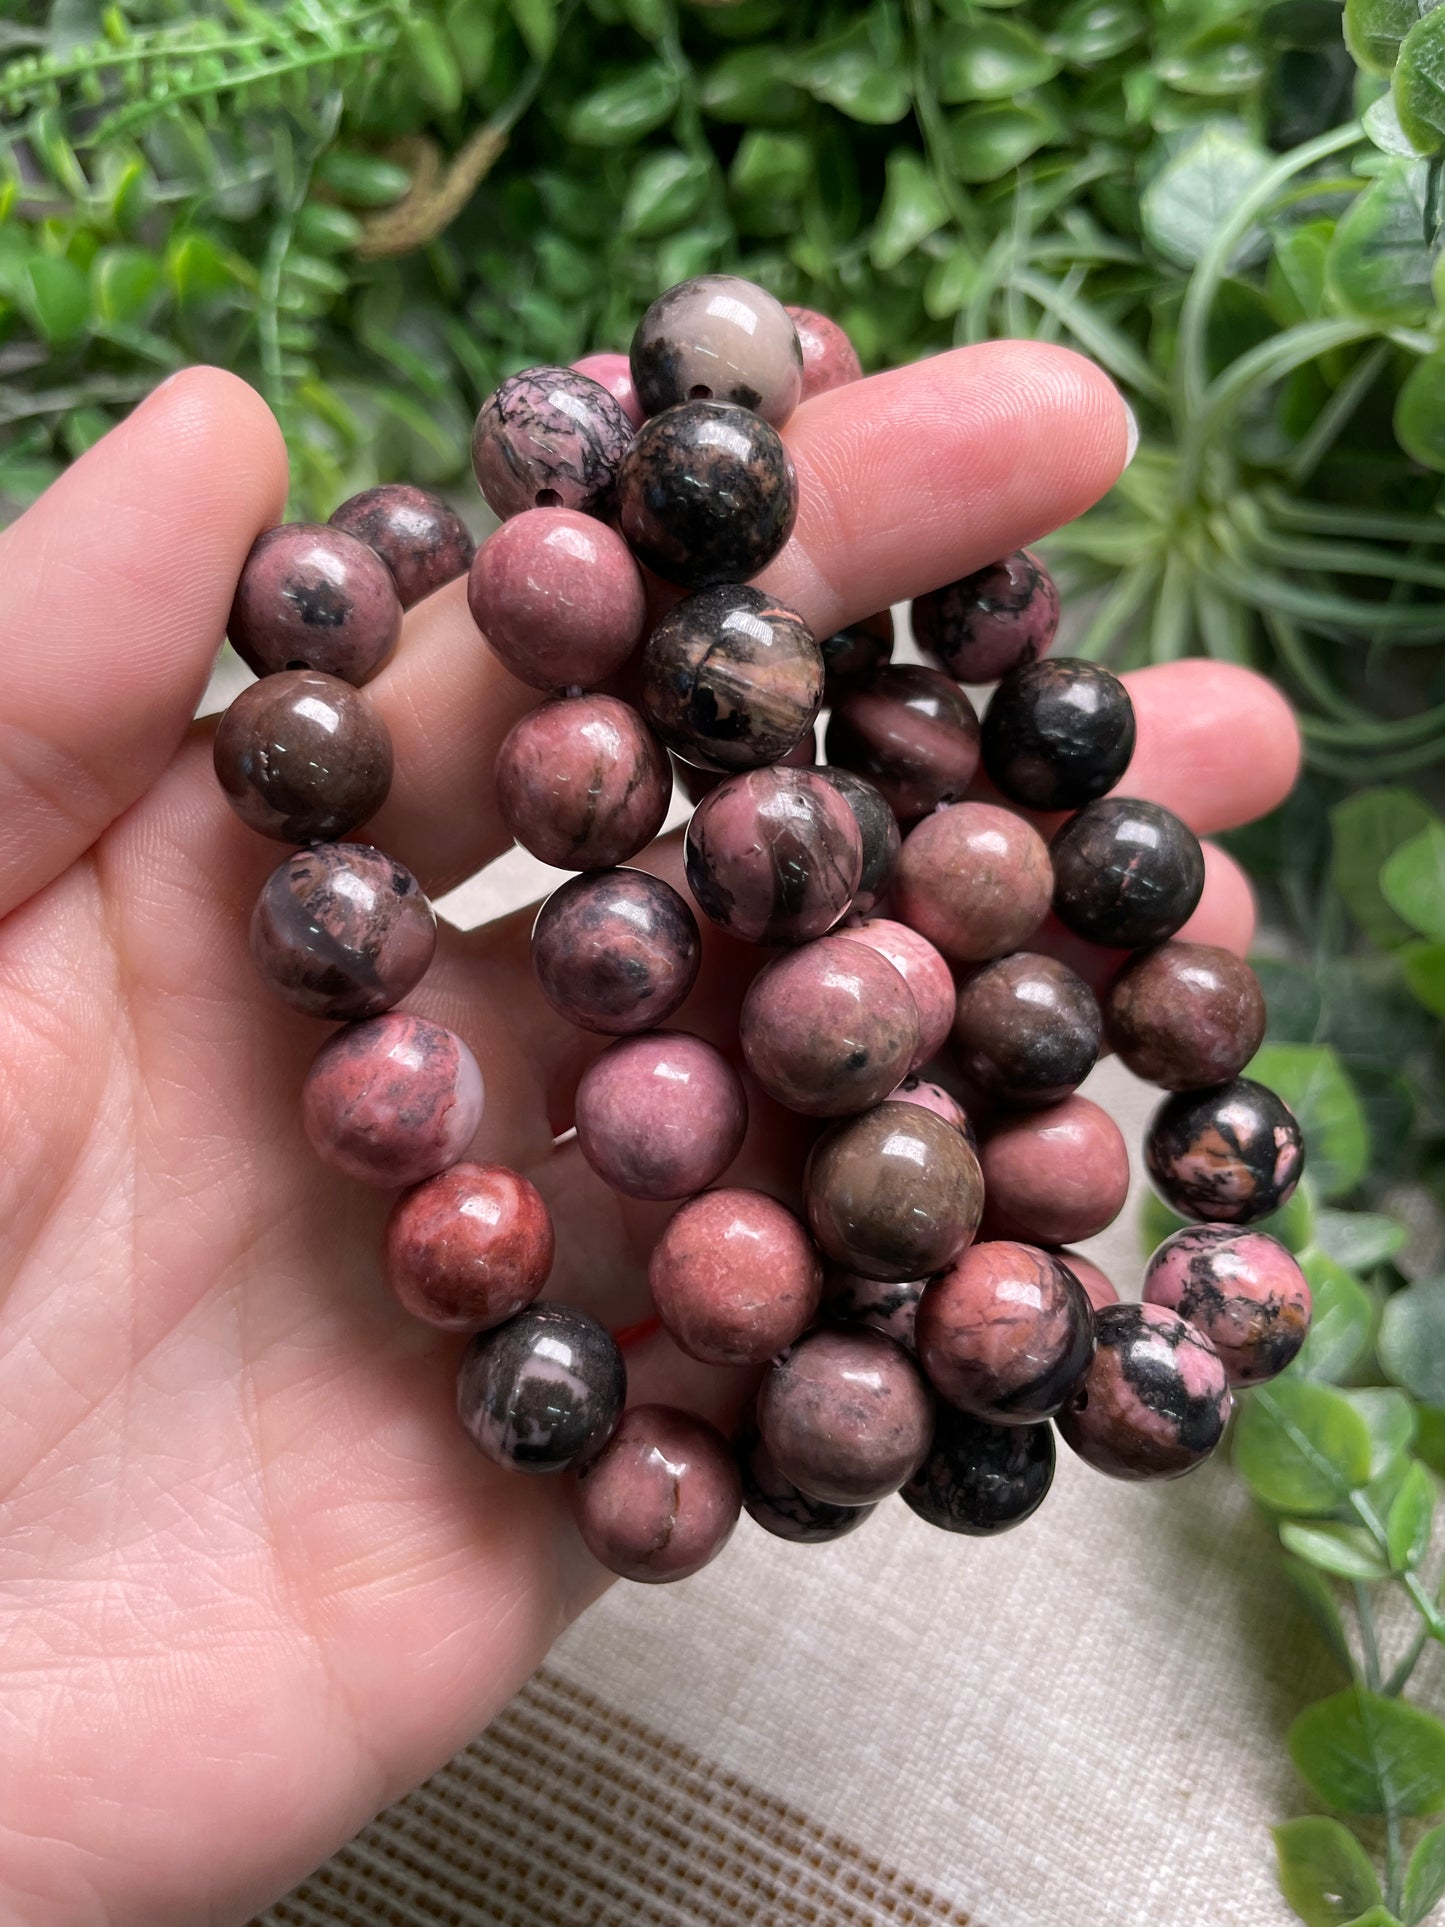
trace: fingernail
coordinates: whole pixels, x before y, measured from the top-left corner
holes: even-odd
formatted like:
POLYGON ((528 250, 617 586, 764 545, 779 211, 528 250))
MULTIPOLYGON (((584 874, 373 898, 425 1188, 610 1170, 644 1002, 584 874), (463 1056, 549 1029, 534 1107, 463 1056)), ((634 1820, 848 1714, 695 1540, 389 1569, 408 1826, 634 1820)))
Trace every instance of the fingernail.
POLYGON ((1124 467, 1128 467, 1134 458, 1140 442, 1140 430, 1137 416, 1126 400, 1123 404, 1126 421, 1126 451, 1124 467))

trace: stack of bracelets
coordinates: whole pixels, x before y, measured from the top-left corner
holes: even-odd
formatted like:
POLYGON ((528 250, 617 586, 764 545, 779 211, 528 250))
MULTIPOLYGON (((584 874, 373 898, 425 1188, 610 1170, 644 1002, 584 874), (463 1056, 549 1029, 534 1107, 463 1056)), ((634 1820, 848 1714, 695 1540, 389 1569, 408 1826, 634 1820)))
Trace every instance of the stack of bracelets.
POLYGON ((1124 684, 1096 663, 1050 657, 1059 604, 1047 570, 1023 551, 914 601, 913 634, 936 668, 894 664, 887 611, 818 643, 798 613, 754 586, 794 527, 798 483, 779 430, 801 400, 859 377, 857 355, 837 325, 733 277, 702 276, 659 297, 623 355, 513 374, 481 407, 471 449, 478 485, 501 524, 478 549, 447 505, 414 487, 378 487, 343 504, 327 525, 287 524, 260 536, 241 571, 228 635, 257 676, 220 720, 214 758, 225 794, 248 826, 297 848, 264 883, 250 926, 255 965, 286 1003, 341 1026, 322 1043, 301 1090, 303 1126, 320 1159, 355 1180, 396 1189, 381 1266, 400 1304, 435 1326, 471 1333, 457 1375, 459 1420, 487 1459, 524 1473, 569 1473, 582 1537, 609 1569, 639 1581, 683 1578, 717 1554, 744 1508, 766 1531, 797 1542, 839 1538, 895 1491, 924 1520, 957 1533, 994 1534, 1032 1514, 1054 1476, 1054 1429, 1092 1467, 1127 1480, 1177 1477, 1214 1450, 1240 1388, 1282 1371, 1309 1328, 1309 1288, 1285 1246, 1250 1226, 1288 1201, 1304 1164, 1298 1124, 1276 1094, 1239 1074, 1260 1044, 1266 1013, 1255 973, 1226 950, 1172 939, 1199 903, 1205 868, 1198 839, 1168 808, 1114 793, 1134 750, 1134 715, 1124 684), (539 992, 569 1022, 609 1038, 576 1090, 575 1134, 587 1162, 624 1197, 680 1201, 649 1258, 654 1313, 684 1354, 758 1377, 736 1438, 671 1406, 625 1406, 626 1370, 616 1339, 589 1314, 541 1297, 555 1253, 549 1209, 525 1175, 464 1158, 483 1112, 482 1072, 457 1034, 399 1008, 433 958, 436 917, 410 872, 355 835, 387 797, 393 758, 387 730, 360 691, 393 651, 406 607, 469 569, 469 608, 499 662, 545 698, 512 729, 496 758, 496 801, 515 839, 544 862, 578 872, 540 906, 530 944, 539 992), (1189 1223, 1155 1251, 1136 1304, 1068 1246, 1106 1227, 1126 1200, 1128 1152, 1112 1119, 1076 1092, 1104 1045, 1168 1093, 1147 1130, 1146 1163, 1161 1198, 1189 1223), (703 944, 695 911, 767 957, 745 991, 734 1054, 666 1025, 696 980, 703 944), (750 1106, 741 1072, 813 1131, 796 1212, 764 1191, 718 1184, 743 1147, 750 1106), (692 799, 684 895, 628 862, 654 840, 670 806, 674 760, 692 799), (997 683, 981 725, 962 684, 997 683), (827 703, 826 766, 816 767, 815 721, 827 703))

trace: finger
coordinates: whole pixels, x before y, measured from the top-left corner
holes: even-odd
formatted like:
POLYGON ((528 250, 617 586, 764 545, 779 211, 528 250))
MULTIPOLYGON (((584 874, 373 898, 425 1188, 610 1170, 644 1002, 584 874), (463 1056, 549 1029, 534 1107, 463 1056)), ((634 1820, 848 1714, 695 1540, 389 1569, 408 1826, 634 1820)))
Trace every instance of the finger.
POLYGON ((275 420, 254 390, 220 370, 196 367, 173 378, 80 459, 0 539, 0 656, 5 678, 4 716, 0 728, 0 914, 5 914, 64 869, 147 788, 172 757, 187 727, 221 643, 239 569, 256 534, 281 515, 286 492, 286 454, 275 420))
POLYGON ((1151 799, 1175 811, 1201 835, 1247 823, 1275 808, 1292 790, 1300 769, 1301 741, 1297 723, 1285 696, 1265 678, 1241 666, 1196 658, 1150 667, 1124 676, 1136 714, 1137 748, 1119 788, 1120 794, 1151 799))

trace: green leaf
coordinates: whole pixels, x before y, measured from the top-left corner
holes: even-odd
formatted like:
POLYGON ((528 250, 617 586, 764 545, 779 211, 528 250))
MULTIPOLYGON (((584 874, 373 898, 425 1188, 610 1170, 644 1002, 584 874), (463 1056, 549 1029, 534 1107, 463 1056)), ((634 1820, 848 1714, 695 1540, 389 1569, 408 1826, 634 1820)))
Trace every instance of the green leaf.
POLYGON ((1366 1124, 1356 1092, 1334 1049, 1325 1045, 1266 1044, 1251 1063, 1249 1076, 1275 1090, 1296 1116, 1304 1135, 1312 1183, 1320 1196, 1330 1201, 1354 1189, 1367 1170, 1369 1148, 1366 1124))
POLYGON ((1386 1534, 1391 1565, 1398 1572, 1412 1570, 1419 1565, 1429 1547, 1436 1494, 1434 1481, 1428 1469, 1417 1460, 1413 1462, 1389 1509, 1386 1521, 1386 1534))
POLYGON ((937 88, 940 100, 950 104, 970 100, 1008 100, 1053 78, 1062 63, 1030 29, 1009 19, 982 20, 948 31, 938 52, 937 88))
POLYGON ((1401 129, 1419 154, 1433 155, 1445 147, 1445 15, 1437 11, 1428 14, 1411 27, 1400 47, 1392 82, 1392 93, 1401 129))
POLYGON ((1370 72, 1388 77, 1393 73, 1402 42, 1424 13, 1440 0, 1345 0, 1344 29, 1346 42, 1356 62, 1370 72))
POLYGON ((1316 1525, 1288 1521, 1279 1527, 1280 1540, 1289 1551, 1323 1571, 1342 1578, 1364 1582, 1377 1582, 1390 1578, 1390 1568, 1380 1556, 1371 1535, 1361 1527, 1331 1523, 1316 1525))
POLYGON ((1391 1294, 1382 1311, 1377 1347, 1381 1365, 1388 1378, 1426 1405, 1445 1406, 1445 1277, 1420 1282, 1391 1294))
POLYGON ((1317 1815, 1291 1820, 1273 1828, 1280 1888, 1287 1902, 1307 1927, 1345 1927, 1360 1913, 1381 1901, 1379 1884, 1370 1861, 1357 1839, 1338 1821, 1317 1815))
POLYGON ((1301 1600, 1336 1661, 1347 1676, 1353 1676, 1354 1664, 1333 1590, 1315 1568, 1281 1551, 1281 1564, 1286 1576, 1299 1594, 1301 1600))
POLYGON ((1316 1214, 1315 1239, 1320 1251, 1349 1272, 1366 1272, 1394 1255, 1406 1241, 1406 1227, 1382 1213, 1344 1211, 1323 1207, 1316 1214))
POLYGON ((887 157, 883 200, 870 243, 870 255, 875 267, 882 273, 888 273, 914 251, 920 243, 946 223, 950 213, 939 187, 924 163, 910 149, 897 148, 887 157))
POLYGON ((723 57, 705 74, 698 90, 702 107, 713 119, 756 126, 780 126, 795 120, 806 104, 805 97, 781 69, 776 51, 770 47, 745 47, 723 57))
POLYGON ((1346 1927, 1402 1927, 1402 1922, 1382 1904, 1370 1908, 1367 1912, 1356 1917, 1356 1919, 1348 1923, 1346 1927))
POLYGON ((1404 1884, 1402 1908, 1405 1927, 1414 1927, 1429 1915, 1445 1892, 1445 1824, 1431 1829, 1419 1839, 1409 1861, 1404 1884))
POLYGON ((946 319, 958 313, 967 305, 979 281, 979 263, 973 252, 961 242, 933 265, 924 286, 923 300, 926 313, 935 320, 946 319))
POLYGON ((464 91, 462 70, 456 54, 440 25, 429 16, 418 14, 412 16, 401 37, 399 47, 402 69, 415 87, 420 98, 440 113, 450 115, 460 106, 464 91))
POLYGON ((1370 1475, 1372 1440, 1365 1419, 1339 1391, 1308 1380, 1285 1377, 1255 1391, 1245 1403, 1235 1426, 1234 1462, 1256 1497, 1267 1507, 1286 1514, 1318 1514, 1331 1512, 1354 1490, 1364 1486, 1370 1475))
POLYGON ((649 239, 673 231, 697 213, 707 196, 710 171, 701 159, 673 148, 650 154, 639 161, 631 176, 621 215, 622 232, 649 239))
POLYGON ((1088 67, 1115 57, 1146 36, 1149 24, 1146 11, 1133 0, 1074 0, 1057 20, 1048 43, 1062 60, 1072 66, 1088 67))
POLYGON ((1432 304, 1431 276, 1438 244, 1427 246, 1426 163, 1397 159, 1387 162, 1378 177, 1364 189, 1338 223, 1328 258, 1329 285, 1337 301, 1347 310, 1381 323, 1409 322, 1425 318, 1432 304))
POLYGON ((1445 350, 1438 350, 1417 360, 1402 386, 1395 403, 1394 428, 1397 439, 1407 455, 1423 466, 1438 471, 1445 470, 1445 350))
POLYGON ((66 258, 36 255, 27 263, 21 287, 21 298, 34 328, 51 347, 63 347, 85 333, 90 317, 90 294, 86 277, 76 265, 66 258))
POLYGON ((1445 941, 1445 826, 1434 820, 1402 846, 1385 862, 1380 879, 1381 890, 1389 906, 1417 932, 1434 941, 1445 941))
POLYGON ((573 105, 565 124, 569 137, 581 145, 597 147, 623 146, 638 140, 667 120, 677 105, 679 81, 671 68, 660 62, 648 62, 585 95, 573 105))
POLYGON ((1380 889, 1380 870, 1391 854, 1434 820, 1433 813, 1416 792, 1395 786, 1363 789, 1331 808, 1329 817, 1333 839, 1331 871, 1333 881, 1352 917, 1372 941, 1387 948, 1403 940, 1410 929, 1388 905, 1380 889))
POLYGON ((551 53, 556 42, 558 21, 557 0, 508 0, 509 9, 526 46, 534 61, 546 59, 551 53))
POLYGON ((1370 104, 1361 117, 1365 132, 1375 146, 1385 153, 1394 156, 1412 157, 1417 152, 1401 126, 1392 94, 1386 93, 1370 104))
POLYGON ((320 253, 339 253, 351 251, 362 238, 364 230, 359 219, 348 211, 329 203, 308 201, 298 215, 296 227, 297 240, 301 245, 320 253))
MULTIPOLYGON (((1178 266, 1193 267, 1243 198, 1272 163, 1272 157, 1259 143, 1233 123, 1208 124, 1165 165, 1145 189, 1139 209, 1145 237, 1156 250, 1178 266)), ((1247 252, 1251 242, 1248 235, 1241 247, 1247 252)))
POLYGON ((1413 1441, 1415 1432, 1414 1410, 1409 1400, 1394 1389, 1371 1387, 1346 1391, 1343 1395, 1364 1420, 1371 1438, 1371 1457, 1368 1477, 1371 1483, 1383 1479, 1394 1469, 1398 1470, 1413 1441))
POLYGON ((450 0, 444 15, 447 34, 458 60, 465 84, 469 89, 478 87, 490 70, 496 47, 497 25, 494 10, 487 0, 450 0))
POLYGON ((1404 945, 1397 955, 1404 978, 1411 992, 1423 1006, 1437 1016, 1445 1017, 1445 943, 1416 942, 1404 945))
POLYGON ((1005 178, 1043 145, 1057 138, 1062 129, 1055 114, 1039 100, 1026 100, 1011 104, 984 105, 949 116, 949 150, 954 171, 960 180, 973 185, 1005 178))
POLYGON ((90 264, 90 303, 99 322, 106 327, 147 325, 163 293, 164 281, 162 267, 153 251, 129 246, 116 246, 101 249, 90 264))
POLYGON ((327 187, 344 203, 369 208, 393 205, 411 189, 411 176, 405 168, 378 155, 334 148, 322 156, 315 169, 316 179, 327 187))
POLYGON ((1364 1815, 1388 1813, 1411 1816, 1436 1812, 1445 1804, 1445 1725, 1415 1706, 1356 1687, 1307 1708, 1292 1724, 1286 1742, 1297 1770, 1316 1797, 1346 1813, 1364 1815))
POLYGON ((1368 1293, 1348 1271, 1321 1251, 1311 1251, 1300 1261, 1314 1299, 1310 1329, 1293 1368, 1300 1376, 1330 1382, 1346 1377, 1357 1366, 1368 1347, 1373 1319, 1373 1307, 1368 1293))
POLYGON ((911 105, 911 92, 892 15, 872 7, 867 15, 833 38, 817 44, 793 61, 793 77, 808 93, 856 121, 868 124, 892 124, 903 118, 911 105))

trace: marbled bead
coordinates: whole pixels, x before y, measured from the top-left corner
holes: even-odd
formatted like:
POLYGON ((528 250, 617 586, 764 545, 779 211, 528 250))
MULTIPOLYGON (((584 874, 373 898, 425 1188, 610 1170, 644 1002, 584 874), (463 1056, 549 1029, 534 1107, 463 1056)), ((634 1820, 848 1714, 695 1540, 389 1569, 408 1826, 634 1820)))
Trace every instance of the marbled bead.
POLYGON ((775 430, 751 411, 720 403, 692 401, 652 417, 637 434, 620 465, 618 480, 619 527, 642 561, 662 578, 694 590, 754 578, 780 552, 792 530, 797 514, 797 482, 791 459, 775 430))
POLYGON ((789 1109, 811 1116, 842 1116, 882 1102, 910 1068, 918 1048, 917 1007, 903 978, 876 950, 835 936, 822 938, 773 960, 752 980, 742 1005, 738 1034, 748 1067, 767 1093, 789 1109))
POLYGON ((776 767, 732 776, 710 792, 694 811, 685 838, 685 863, 688 885, 702 912, 733 936, 754 943, 797 945, 827 933, 849 910, 862 875, 862 840, 855 814, 836 789, 811 770, 776 767))
POLYGON ((825 751, 829 762, 864 775, 878 787, 902 824, 911 823, 943 804, 960 800, 973 777, 979 760, 979 723, 971 703, 957 684, 933 669, 907 664, 890 664, 862 684, 839 692, 826 732, 825 751))
POLYGON ((573 1503, 580 1533, 591 1554, 608 1570, 636 1582, 659 1583, 684 1579, 704 1567, 722 1550, 737 1524, 742 1504, 742 1481, 727 1442, 711 1424, 689 1413, 659 1403, 630 1407, 602 1451, 579 1472, 573 1503))
POLYGON ((960 1101, 938 1083, 922 1079, 911 1073, 889 1096, 888 1101, 913 1104, 930 1111, 961 1132, 971 1149, 977 1152, 978 1140, 974 1125, 960 1101))
POLYGON ((1306 1151, 1298 1122, 1283 1101, 1264 1085, 1242 1077, 1220 1086, 1173 1094, 1157 1109, 1146 1131, 1144 1150, 1148 1172, 1161 1198, 1183 1217, 1243 1224, 1266 1217, 1289 1201, 1303 1172, 1306 1151))
POLYGON ((992 1424, 1031 1424, 1055 1414, 1086 1367, 1093 1345, 1093 1314, 1087 1295, 1073 1274, 1052 1254, 1012 1240, 971 1244, 949 1268, 929 1283, 918 1309, 914 1343, 921 1366, 936 1390, 952 1405, 992 1424))
POLYGON ((474 555, 474 542, 460 516, 439 495, 407 484, 389 484, 366 490, 346 500, 329 518, 331 526, 341 528, 374 550, 391 571, 403 611, 410 608, 449 582, 467 573, 474 555))
POLYGON ((626 1369, 614 1340, 594 1318, 574 1308, 550 1302, 532 1305, 501 1325, 473 1337, 464 1352, 458 1369, 457 1407, 460 1420, 481 1453, 508 1470, 542 1475, 585 1464, 604 1447, 621 1418, 626 1392, 626 1369))
POLYGON ((806 1329, 815 1314, 821 1294, 822 1270, 819 1257, 798 1218, 771 1197, 751 1189, 731 1188, 706 1191, 688 1201, 673 1215, 654 1248, 649 1263, 649 1284, 657 1315, 683 1352, 712 1365, 762 1364, 806 1329))
POLYGON ((750 1416, 744 1423, 734 1446, 743 1485, 743 1504, 750 1517, 770 1535, 794 1543, 817 1544, 839 1539, 860 1527, 876 1510, 876 1505, 839 1506, 809 1497, 779 1472, 756 1427, 755 1417, 750 1416))
POLYGON ((615 698, 594 693, 553 700, 526 714, 513 726, 497 754, 493 779, 499 810, 510 833, 539 861, 565 869, 592 870, 618 866, 653 842, 664 821, 671 797, 673 772, 667 754, 638 712, 615 698))
POLYGON ((904 839, 893 895, 898 917, 929 940, 947 958, 956 962, 982 961, 1023 948, 1047 915, 1054 878, 1048 848, 1036 830, 1013 812, 984 802, 964 802, 944 808, 921 821, 904 839))
POLYGON ((1128 1150, 1116 1124, 1096 1103, 1075 1094, 1047 1111, 1006 1117, 985 1133, 980 1154, 986 1195, 985 1230, 990 1237, 1057 1246, 1094 1236, 1117 1217, 1129 1193, 1128 1150))
POLYGON ((844 796, 857 820, 862 841, 862 874, 851 906, 854 914, 867 917, 888 892, 901 848, 901 836, 896 816, 874 784, 850 771, 825 767, 818 773, 844 796))
POLYGON ((857 352, 843 328, 828 316, 805 307, 788 305, 786 310, 796 329, 801 351, 803 375, 802 396, 804 400, 860 379, 863 371, 857 352))
POLYGON ((304 1129, 319 1158, 343 1175, 382 1186, 410 1186, 436 1174, 462 1157, 481 1120, 484 1096, 481 1072, 467 1045, 450 1030, 409 1013, 393 1011, 346 1026, 321 1046, 303 1085, 301 1111, 304 1129))
POLYGON ((488 1329, 515 1315, 536 1298, 550 1274, 555 1248, 552 1220, 540 1193, 524 1176, 504 1166, 463 1162, 454 1165, 403 1194, 392 1209, 383 1240, 383 1271, 386 1282, 403 1307, 413 1315, 447 1330, 488 1329))
POLYGON ((802 397, 803 359, 798 333, 786 309, 767 290, 733 275, 707 274, 679 283, 656 298, 640 320, 631 346, 630 363, 635 389, 646 413, 651 416, 687 401, 727 402, 753 411, 777 428, 783 425, 802 397))
POLYGON ((937 1409, 932 1442, 923 1463, 901 1490, 901 1498, 922 1520, 941 1529, 973 1536, 988 1536, 1008 1530, 1031 1516, 1046 1496, 1053 1479, 1056 1455, 1052 1428, 1046 1424, 999 1426, 941 1404, 937 1409))
POLYGON ((369 845, 336 843, 302 851, 282 861, 262 887, 250 923, 250 950, 258 971, 285 1002, 313 1017, 342 1020, 375 1016, 400 1001, 422 980, 437 946, 435 912, 408 869, 369 845))
POLYGON ((1205 874, 1203 853, 1196 835, 1172 812, 1153 802, 1110 796, 1087 805, 1056 831, 1051 848, 1055 877, 1053 908, 1069 930, 1095 944, 1127 948, 1156 944, 1173 935, 1191 916, 1202 895, 1205 874))
POLYGON ((634 430, 620 403, 596 380, 567 368, 537 365, 506 378, 481 406, 473 432, 471 450, 473 468, 481 492, 494 513, 503 520, 535 507, 560 507, 600 516, 610 516, 615 505, 618 470, 634 430))
POLYGON ((629 1197, 658 1200, 687 1197, 714 1183, 736 1158, 746 1133, 748 1109, 739 1075, 714 1046, 687 1033, 659 1030, 619 1039, 588 1067, 577 1088, 574 1117, 580 1148, 590 1164, 616 1192, 629 1197))
POLYGON ((345 681, 315 671, 301 670, 272 674, 241 690, 219 720, 213 745, 217 777, 230 805, 250 828, 282 842, 319 843, 344 836, 375 814, 389 793, 393 771, 393 747, 388 729, 369 701, 345 681))
POLYGON ((385 665, 401 633, 402 609, 390 570, 374 551, 343 530, 319 524, 293 523, 270 529, 256 539, 242 567, 227 625, 227 634, 238 655, 259 677, 285 670, 310 669, 357 686, 366 683, 385 665))
POLYGON ((1055 1422, 1066 1443, 1094 1469, 1127 1480, 1168 1479, 1190 1471, 1213 1451, 1222 1436, 1232 1405, 1224 1367, 1209 1340, 1176 1314, 1153 1304, 1122 1303, 1104 1307, 1095 1317, 1095 1350, 1092 1362, 1055 1422))
POLYGON ((620 405, 633 429, 640 428, 646 417, 633 384, 629 357, 625 353, 606 351, 587 355, 571 364, 574 371, 598 382, 620 405))
POLYGON ((797 612, 753 587, 726 583, 684 598, 658 622, 647 642, 642 659, 642 703, 650 719, 668 746, 686 761, 731 773, 778 762, 811 730, 824 697, 822 657, 812 633, 797 612))
POLYGON ((1229 1081, 1243 1070, 1263 1041, 1266 1023, 1265 1001, 1257 976, 1245 961, 1224 949, 1210 945, 1170 942, 1132 958, 1111 984, 1104 1006, 1106 1032, 1113 1049, 1134 1074, 1170 1090, 1201 1088, 1229 1081))
POLYGON ((565 508, 529 508, 507 521, 480 545, 467 581, 469 608, 491 649, 509 673, 531 686, 551 691, 571 686, 591 687, 612 677, 627 661, 642 638, 646 622, 646 598, 641 574, 628 548, 615 531, 593 517, 565 508))
POLYGON ((891 610, 885 609, 846 627, 821 640, 825 674, 825 699, 831 704, 850 687, 866 681, 890 662, 894 648, 895 628, 891 610))
POLYGON ((836 1268, 825 1275, 822 1315, 827 1321, 842 1324, 864 1324, 880 1331, 907 1350, 913 1351, 916 1314, 927 1280, 919 1279, 888 1283, 836 1268))
POLYGON ((804 1183, 807 1212, 813 1235, 826 1255, 844 1269, 891 1283, 926 1277, 950 1264, 969 1243, 979 1223, 985 1194, 979 1161, 965 1138, 951 1123, 916 1104, 886 1102, 857 1118, 845 1119, 819 1138, 808 1159, 804 1183))
POLYGON ((532 932, 531 953, 539 987, 554 1010, 571 1022, 591 1031, 617 1035, 645 1030, 664 1022, 683 1002, 695 981, 702 958, 698 924, 682 897, 666 883, 643 872, 623 869, 587 873, 559 887, 541 906, 532 932))
POLYGON ((1011 801, 1028 808, 1047 811, 1075 809, 1106 794, 1122 779, 1133 754, 1136 733, 1133 707, 1124 684, 1105 667, 1083 659, 1052 657, 1015 668, 999 683, 987 707, 982 724, 981 743, 983 766, 996 788, 1011 801))
MULTIPOLYGON (((698 803, 725 780, 723 772, 704 769, 675 756, 674 776, 693 805, 698 803)), ((780 759, 778 767, 813 769, 817 763, 817 733, 815 727, 805 732, 793 749, 780 759)))
POLYGON ((1063 964, 1044 954, 1019 952, 986 964, 962 981, 958 989, 953 1033, 959 1071, 969 1083, 1000 1103, 1026 1109, 1055 1104, 1070 1094, 1094 1068, 1103 1034, 1099 1008, 1089 987, 1063 964))
POLYGON ((1312 1304, 1310 1288, 1298 1263, 1284 1246, 1266 1233, 1225 1224, 1185 1226, 1160 1245, 1147 1262, 1142 1297, 1175 1312, 1206 1335, 1219 1353, 1232 1386, 1250 1385, 1270 1380, 1287 1367, 1302 1347, 1309 1329, 1312 1304))
POLYGON ((1105 1305, 1119 1302, 1119 1293, 1109 1278, 1098 1266, 1078 1252, 1065 1247, 1056 1254, 1078 1281, 1096 1312, 1105 1305))
POLYGON ((1053 580, 1044 564, 1027 551, 1020 551, 913 601, 911 612, 913 634, 919 646, 962 683, 987 684, 1046 654, 1057 632, 1060 602, 1053 580))
POLYGON ((925 1458, 932 1431, 932 1400, 913 1360, 903 1349, 874 1329, 860 1328, 815 1330, 781 1353, 765 1372, 757 1394, 757 1426, 779 1472, 808 1495, 835 1505, 861 1505, 880 1500, 899 1489, 925 1458))
POLYGON ((865 943, 885 957, 901 973, 913 996, 919 1014, 920 1042, 913 1070, 920 1068, 937 1054, 950 1033, 955 1011, 955 986, 948 963, 931 942, 904 923, 875 915, 836 933, 851 941, 865 943))

